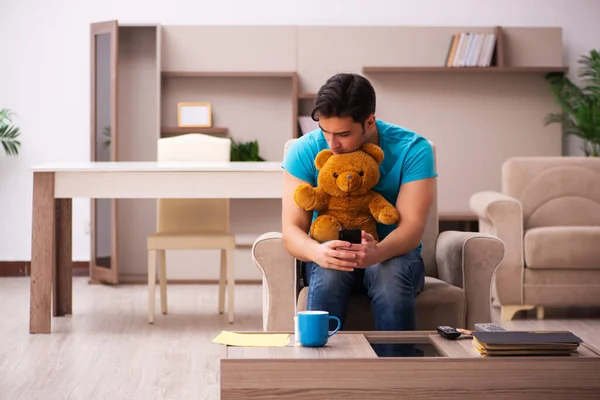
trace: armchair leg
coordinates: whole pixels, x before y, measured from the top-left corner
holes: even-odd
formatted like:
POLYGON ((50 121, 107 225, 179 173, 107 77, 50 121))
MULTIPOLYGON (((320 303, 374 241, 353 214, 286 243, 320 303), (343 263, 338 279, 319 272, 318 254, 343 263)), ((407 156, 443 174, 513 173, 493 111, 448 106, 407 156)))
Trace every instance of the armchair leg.
POLYGON ((515 315, 520 311, 531 310, 535 308, 537 306, 531 305, 502 305, 501 308, 501 320, 504 321, 508 321, 512 320, 515 315))
POLYGON ((153 325, 154 319, 155 297, 156 275, 156 257, 157 255, 155 250, 149 250, 148 255, 148 302, 149 300, 148 308, 148 322, 153 325))
POLYGON ((166 250, 160 250, 156 253, 158 253, 158 269, 160 289, 161 301, 161 310, 162 314, 167 314, 167 293, 166 270, 166 250))
POLYGON ((226 260, 227 259, 226 250, 222 249, 220 257, 220 275, 219 280, 218 303, 218 310, 219 314, 223 314, 225 306, 225 293, 226 271, 227 267, 226 260))
POLYGON ((544 307, 542 306, 538 306, 536 312, 536 316, 538 320, 540 320, 544 319, 544 307))
POLYGON ((234 249, 226 250, 226 258, 227 290, 227 294, 228 302, 227 306, 228 312, 228 322, 233 324, 234 320, 234 294, 235 276, 234 249))

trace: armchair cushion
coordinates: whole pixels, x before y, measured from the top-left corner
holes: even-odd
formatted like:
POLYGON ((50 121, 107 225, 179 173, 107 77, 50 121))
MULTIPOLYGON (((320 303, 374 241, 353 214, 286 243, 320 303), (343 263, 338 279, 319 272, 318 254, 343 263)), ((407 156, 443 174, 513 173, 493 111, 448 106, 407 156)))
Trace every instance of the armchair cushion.
POLYGON ((524 242, 525 264, 528 269, 593 269, 600 270, 600 227, 596 226, 552 226, 529 229, 525 232, 524 242))

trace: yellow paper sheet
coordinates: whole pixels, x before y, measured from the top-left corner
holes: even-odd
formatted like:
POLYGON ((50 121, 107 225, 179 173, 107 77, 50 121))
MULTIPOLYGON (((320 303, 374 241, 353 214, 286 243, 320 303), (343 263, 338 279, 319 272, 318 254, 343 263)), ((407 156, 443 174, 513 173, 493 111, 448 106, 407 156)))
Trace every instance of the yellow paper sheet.
POLYGON ((214 338, 212 342, 215 343, 224 344, 232 346, 255 347, 283 347, 289 344, 289 340, 290 334, 248 333, 249 334, 231 332, 227 331, 222 331, 218 336, 214 338))

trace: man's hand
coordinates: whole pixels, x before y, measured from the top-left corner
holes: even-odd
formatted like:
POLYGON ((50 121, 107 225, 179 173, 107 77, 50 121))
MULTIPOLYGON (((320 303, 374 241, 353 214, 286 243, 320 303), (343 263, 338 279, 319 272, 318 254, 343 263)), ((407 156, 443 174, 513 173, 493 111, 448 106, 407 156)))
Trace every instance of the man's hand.
POLYGON ((337 240, 326 242, 317 246, 312 257, 312 261, 324 268, 336 269, 341 271, 352 272, 357 267, 356 258, 356 252, 349 251, 351 245, 349 242, 337 240))
POLYGON ((378 248, 375 241, 374 237, 370 234, 362 230, 362 239, 361 244, 352 244, 349 250, 353 252, 356 256, 355 261, 357 265, 356 268, 361 268, 365 269, 381 261, 379 259, 379 255, 378 248))

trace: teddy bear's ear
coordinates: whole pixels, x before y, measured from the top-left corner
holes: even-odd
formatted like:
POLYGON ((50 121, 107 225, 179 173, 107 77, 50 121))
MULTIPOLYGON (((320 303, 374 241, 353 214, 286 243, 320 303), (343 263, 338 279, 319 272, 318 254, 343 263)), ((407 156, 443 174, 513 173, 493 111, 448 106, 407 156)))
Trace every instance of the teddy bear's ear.
POLYGON ((326 149, 320 151, 317 155, 315 159, 315 165, 318 170, 322 170, 321 169, 329 158, 333 155, 333 151, 326 149))
POLYGON ((381 164, 384 158, 384 154, 382 149, 378 146, 374 144, 370 143, 366 143, 360 148, 365 152, 370 155, 376 160, 377 164, 381 164))

